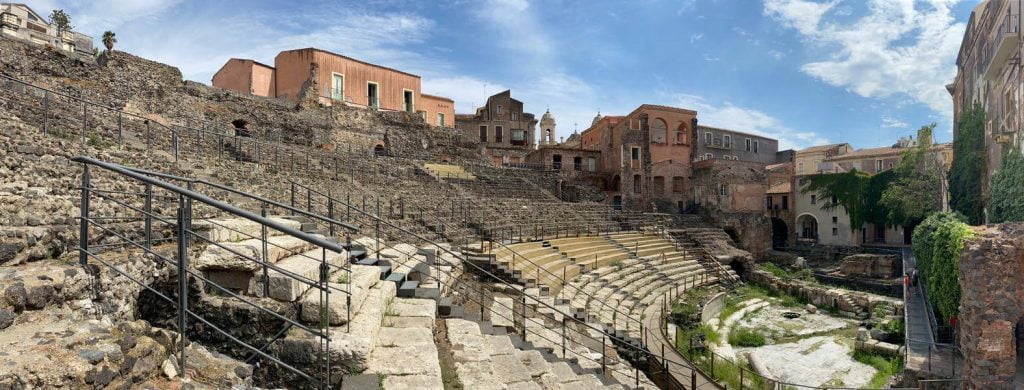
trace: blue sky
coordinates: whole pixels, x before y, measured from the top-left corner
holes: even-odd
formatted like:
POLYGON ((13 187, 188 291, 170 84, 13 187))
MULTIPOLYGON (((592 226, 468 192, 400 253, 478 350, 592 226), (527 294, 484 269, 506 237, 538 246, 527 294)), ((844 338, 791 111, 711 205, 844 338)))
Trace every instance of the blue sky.
POLYGON ((559 137, 587 127, 596 113, 624 115, 643 102, 695 109, 704 124, 767 135, 779 139, 782 147, 803 147, 829 142, 849 142, 858 148, 886 145, 926 124, 937 122, 939 141, 951 140, 951 101, 943 86, 954 79, 956 54, 974 1, 938 0, 517 0, 207 1, 151 0, 47 0, 27 2, 42 14, 56 7, 69 11, 77 30, 99 37, 105 29, 117 32, 119 49, 179 67, 187 79, 208 83, 213 73, 230 57, 252 58, 269 64, 280 50, 314 46, 422 75, 424 92, 452 97, 459 112, 470 112, 489 95, 508 88, 538 116, 550 107, 557 120, 559 137))

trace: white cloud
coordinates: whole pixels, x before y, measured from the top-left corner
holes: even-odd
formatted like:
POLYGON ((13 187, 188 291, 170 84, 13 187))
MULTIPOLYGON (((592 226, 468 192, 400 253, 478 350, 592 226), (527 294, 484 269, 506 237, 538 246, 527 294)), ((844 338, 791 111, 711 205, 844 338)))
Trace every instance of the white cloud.
POLYGON ((882 122, 881 127, 886 128, 908 128, 909 124, 901 120, 887 116, 882 118, 882 122))
POLYGON ((677 14, 681 15, 689 12, 695 9, 696 7, 697 0, 681 0, 679 9, 677 10, 677 14))
POLYGON ((703 60, 706 61, 720 61, 721 59, 722 58, 712 56, 708 53, 703 53, 703 60))
POLYGON ((711 103, 701 96, 682 94, 678 94, 673 97, 676 103, 680 107, 696 110, 698 114, 699 122, 704 125, 751 133, 773 138, 779 141, 779 150, 804 148, 810 146, 828 143, 828 139, 814 132, 796 130, 784 125, 782 121, 760 110, 737 106, 729 102, 718 104, 711 103))
POLYGON ((849 23, 841 23, 827 20, 828 13, 837 5, 838 0, 821 3, 805 0, 765 0, 764 13, 787 27, 795 29, 807 42, 827 52, 824 59, 802 65, 802 71, 831 85, 844 88, 866 98, 908 97, 947 117, 951 116, 951 102, 944 86, 955 77, 956 70, 954 62, 965 27, 964 23, 956 23, 950 9, 958 0, 869 0, 867 14, 849 23))
POLYGON ((780 51, 776 50, 770 50, 769 53, 775 60, 782 60, 785 56, 785 54, 780 51))
POLYGON ((695 42, 700 40, 704 37, 704 33, 696 33, 691 35, 690 40, 691 43, 695 43, 695 42))

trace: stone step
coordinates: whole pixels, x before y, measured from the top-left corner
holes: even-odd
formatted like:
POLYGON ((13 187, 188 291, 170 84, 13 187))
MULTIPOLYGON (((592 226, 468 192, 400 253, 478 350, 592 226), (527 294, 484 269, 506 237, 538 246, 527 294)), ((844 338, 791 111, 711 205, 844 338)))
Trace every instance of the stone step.
MULTIPOLYGON (((192 222, 192 229, 204 237, 215 242, 235 242, 254 238, 258 238, 262 236, 262 225, 254 221, 243 218, 220 218, 218 219, 197 219, 192 222)), ((267 217, 271 220, 294 229, 300 229, 301 223, 282 217, 267 217)), ((275 236, 282 234, 275 229, 268 228, 267 231, 268 236, 275 236)))
MULTIPOLYGON (((303 292, 310 288, 310 285, 295 278, 292 274, 300 276, 315 282, 319 280, 320 268, 323 263, 323 258, 324 253, 322 249, 315 249, 304 253, 288 257, 274 264, 286 273, 275 269, 268 269, 268 289, 269 297, 281 301, 291 302, 297 300, 303 292)), ((263 290, 262 275, 258 270, 250 280, 249 290, 251 295, 262 296, 263 290)), ((344 266, 345 253, 327 251, 326 264, 339 267, 344 266)))
MULTIPOLYGON (((263 260, 262 250, 264 243, 257 239, 249 239, 236 242, 223 242, 218 245, 209 244, 196 260, 194 264, 194 268, 205 271, 246 271, 250 272, 261 269, 262 265, 250 259, 263 260)), ((314 245, 297 237, 284 235, 267 238, 267 257, 266 262, 274 263, 286 257, 312 249, 314 245)))
MULTIPOLYGON (((355 315, 361 308, 372 286, 378 282, 377 268, 372 266, 364 266, 352 265, 351 273, 340 271, 331 276, 336 279, 330 284, 330 293, 326 313, 329 324, 335 326, 347 323, 350 315, 355 315), (351 301, 351 313, 347 310, 351 301), (344 293, 350 291, 351 295, 344 293)), ((300 314, 300 318, 305 322, 311 324, 319 324, 321 313, 321 291, 317 289, 310 289, 302 296, 300 314)))

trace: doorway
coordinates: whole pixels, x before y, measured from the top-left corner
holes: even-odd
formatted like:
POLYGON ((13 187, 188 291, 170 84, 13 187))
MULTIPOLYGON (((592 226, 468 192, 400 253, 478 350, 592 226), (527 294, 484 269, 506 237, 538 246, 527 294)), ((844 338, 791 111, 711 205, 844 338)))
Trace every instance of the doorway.
POLYGON ((378 108, 379 106, 379 84, 372 82, 367 82, 367 104, 369 107, 378 108))
POLYGON ((407 90, 403 90, 403 100, 405 111, 410 113, 414 112, 414 98, 413 91, 407 90))
POLYGON ((614 196, 613 199, 613 209, 617 211, 621 211, 622 209, 622 197, 620 196, 614 196))
POLYGON ((778 218, 771 218, 772 228, 772 244, 774 249, 782 248, 787 245, 788 237, 788 226, 782 219, 778 218))

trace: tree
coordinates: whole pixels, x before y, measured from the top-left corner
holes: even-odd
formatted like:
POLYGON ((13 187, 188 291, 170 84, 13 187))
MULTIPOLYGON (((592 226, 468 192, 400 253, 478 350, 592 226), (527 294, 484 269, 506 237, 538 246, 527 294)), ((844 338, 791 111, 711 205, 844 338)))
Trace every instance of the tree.
POLYGON ((979 225, 984 223, 984 201, 982 191, 987 168, 984 134, 985 111, 980 104, 975 104, 969 109, 962 112, 957 124, 957 133, 953 143, 954 156, 949 175, 950 206, 953 210, 962 213, 971 225, 979 225))
POLYGON ((946 212, 938 212, 929 216, 913 231, 912 242, 913 251, 917 261, 917 268, 933 303, 938 310, 941 317, 945 319, 957 313, 961 291, 958 281, 958 265, 964 242, 972 233, 965 223, 963 215, 946 212))
POLYGON ((945 174, 944 169, 930 150, 932 146, 930 142, 932 131, 936 125, 934 123, 923 127, 919 132, 919 144, 903 152, 898 166, 892 171, 894 179, 886 186, 878 203, 887 211, 886 222, 890 225, 914 226, 921 222, 930 214, 942 209, 942 188, 941 177, 945 174))
POLYGON ((995 223, 1024 221, 1024 154, 1020 151, 1015 149, 1004 154, 999 171, 993 176, 990 199, 990 222, 995 223))
POLYGON ((851 171, 842 173, 827 173, 808 176, 801 190, 804 194, 814 192, 823 200, 822 210, 830 211, 838 207, 843 207, 849 216, 851 228, 861 229, 866 221, 866 208, 865 200, 871 177, 868 173, 852 169, 851 171))
POLYGON ((61 9, 57 9, 52 11, 49 17, 51 25, 52 24, 56 26, 58 37, 60 37, 63 32, 71 31, 74 27, 70 23, 71 20, 69 15, 61 9))
POLYGON ((106 47, 107 51, 112 51, 115 43, 117 43, 116 34, 108 30, 103 33, 102 38, 102 44, 106 47))

